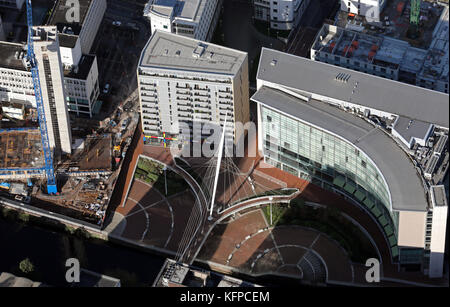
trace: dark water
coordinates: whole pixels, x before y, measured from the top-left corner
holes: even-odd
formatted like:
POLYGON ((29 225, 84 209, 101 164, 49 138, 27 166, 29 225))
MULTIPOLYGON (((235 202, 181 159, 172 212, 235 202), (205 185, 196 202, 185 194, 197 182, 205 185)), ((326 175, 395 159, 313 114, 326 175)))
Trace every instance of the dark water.
POLYGON ((36 269, 29 277, 37 281, 41 281, 47 284, 57 286, 67 286, 65 279, 65 262, 67 258, 74 257, 80 260, 81 267, 93 271, 121 279, 122 286, 150 286, 153 282, 162 267, 165 258, 109 243, 98 240, 81 240, 74 236, 34 226, 25 225, 0 218, 0 270, 20 275, 18 268, 19 262, 28 257, 36 269))

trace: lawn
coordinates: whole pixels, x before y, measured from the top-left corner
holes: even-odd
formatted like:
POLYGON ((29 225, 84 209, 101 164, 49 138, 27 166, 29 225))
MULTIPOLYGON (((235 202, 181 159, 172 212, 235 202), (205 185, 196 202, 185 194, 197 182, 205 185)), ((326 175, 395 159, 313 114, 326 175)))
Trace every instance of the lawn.
POLYGON ((170 196, 180 192, 184 191, 190 187, 183 178, 179 175, 172 171, 168 169, 166 171, 166 176, 164 176, 164 165, 155 161, 148 159, 140 157, 138 161, 135 173, 135 178, 143 181, 151 185, 156 189, 161 192, 162 195, 170 196), (165 180, 167 180, 167 195, 165 192, 165 180))

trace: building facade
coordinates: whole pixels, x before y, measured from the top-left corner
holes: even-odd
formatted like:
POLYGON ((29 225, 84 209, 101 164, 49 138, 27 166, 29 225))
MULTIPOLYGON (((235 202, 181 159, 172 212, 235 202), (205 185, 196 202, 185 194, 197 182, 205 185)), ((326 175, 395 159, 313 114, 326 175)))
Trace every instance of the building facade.
POLYGON ((246 53, 157 30, 153 34, 143 51, 138 65, 138 82, 143 130, 147 138, 166 137, 172 137, 187 141, 191 140, 191 136, 186 134, 182 130, 185 124, 195 129, 194 123, 221 125, 227 120, 227 132, 231 134, 234 140, 240 139, 242 135, 235 127, 236 122, 248 123, 249 117, 248 80, 248 58, 246 53))
POLYGON ((157 30, 164 31, 181 35, 203 41, 210 41, 218 21, 222 0, 188 0, 184 1, 176 0, 150 0, 147 4, 144 10, 144 14, 150 21, 152 33, 157 30))
POLYGON ((379 22, 381 13, 384 7, 388 0, 341 0, 341 10, 353 14, 366 17, 369 22, 379 22))
POLYGON ((285 30, 290 30, 298 25, 299 22, 303 16, 311 0, 253 0, 254 10, 254 19, 269 22, 272 29, 285 30))
POLYGON ((50 147, 54 149, 56 153, 70 154, 72 142, 71 129, 64 86, 64 82, 63 65, 61 59, 57 31, 56 27, 52 26, 47 26, 43 27, 34 27, 34 45, 36 60, 38 64, 42 95, 47 125, 50 147))
POLYGON ((26 51, 23 45, 14 43, 0 42, 0 101, 4 101, 9 102, 13 100, 17 100, 21 101, 36 108, 36 103, 34 95, 34 90, 31 73, 27 68, 26 55, 26 51))
POLYGON ((83 55, 76 66, 74 66, 69 69, 64 71, 64 83, 69 111, 80 116, 85 116, 92 117, 95 105, 100 94, 98 78, 98 68, 96 55, 83 55))
MULTIPOLYGON (((431 245, 434 235, 438 242, 436 250, 442 251, 442 236, 446 232, 437 230, 442 228, 442 220, 447 214, 445 210, 436 210, 430 200, 432 188, 403 149, 399 146, 394 137, 389 135, 378 126, 368 120, 354 108, 346 108, 339 95, 348 85, 353 93, 367 89, 366 85, 377 88, 375 76, 369 81, 343 72, 342 79, 348 81, 329 80, 330 75, 334 75, 333 66, 323 64, 271 50, 263 49, 257 77, 257 91, 251 99, 258 104, 258 148, 267 163, 340 195, 369 213, 383 231, 389 245, 392 259, 401 268, 419 267, 425 274, 432 274, 429 268, 433 267, 435 272, 442 274, 443 264, 441 256, 437 253, 433 256, 431 245), (301 78, 299 71, 305 76, 301 78), (434 223, 432 219, 439 221, 434 223)), ((396 101, 399 105, 409 109, 412 105, 412 101, 396 101)), ((383 88, 391 98, 390 88, 387 86, 383 88)), ((442 112, 447 111, 448 105, 439 107, 442 112)), ((416 88, 429 95, 432 91, 416 88)), ((444 126, 448 130, 448 116, 444 126)), ((358 97, 354 95, 354 103, 358 102, 358 97)), ((369 96, 365 96, 366 103, 369 96)), ((440 103, 435 101, 436 106, 440 103)))
POLYGON ((72 8, 66 5, 66 1, 62 0, 57 0, 52 11, 53 12, 47 24, 57 26, 59 34, 61 33, 78 36, 80 41, 81 52, 84 54, 90 54, 93 43, 107 8, 107 0, 79 0, 80 9, 79 20, 68 20, 66 17, 72 15, 67 11, 72 8))
MULTIPOLYGON (((63 78, 65 91, 69 111, 80 116, 87 116, 92 117, 94 108, 100 93, 98 77, 98 68, 96 55, 82 55, 79 44, 77 44, 78 48, 67 48, 63 46, 65 40, 64 35, 57 35, 60 46, 61 59, 64 76, 63 78), (59 41, 61 37, 64 41, 59 41)), ((0 42, 0 54, 4 57, 0 63, 0 100, 5 102, 16 101, 20 101, 24 104, 36 108, 36 104, 31 73, 26 60, 26 46, 19 44, 0 42)))

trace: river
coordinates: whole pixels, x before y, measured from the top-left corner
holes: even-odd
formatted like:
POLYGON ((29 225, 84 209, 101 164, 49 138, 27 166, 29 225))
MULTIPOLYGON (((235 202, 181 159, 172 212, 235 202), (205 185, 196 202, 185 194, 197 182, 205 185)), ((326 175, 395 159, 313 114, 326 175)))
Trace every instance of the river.
POLYGON ((81 267, 93 271, 121 279, 122 286, 150 286, 159 272, 164 262, 164 257, 143 252, 96 239, 82 240, 72 235, 53 231, 36 226, 32 226, 6 220, 0 217, 0 272, 4 271, 19 274, 18 267, 20 261, 26 258, 30 259, 36 269, 29 278, 54 286, 67 286, 65 279, 65 262, 67 258, 75 257, 80 260, 81 267))

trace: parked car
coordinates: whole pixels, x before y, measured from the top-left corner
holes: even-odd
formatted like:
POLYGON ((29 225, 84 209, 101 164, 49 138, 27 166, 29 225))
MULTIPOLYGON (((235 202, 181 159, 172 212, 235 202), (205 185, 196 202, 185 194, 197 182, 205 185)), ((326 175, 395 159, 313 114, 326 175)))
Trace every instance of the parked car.
POLYGON ((103 92, 104 94, 108 94, 109 90, 110 92, 110 87, 111 87, 109 83, 107 83, 104 87, 103 92))
POLYGON ((112 25, 120 27, 118 26, 122 26, 120 25, 122 24, 121 21, 114 21, 113 20, 112 25))

